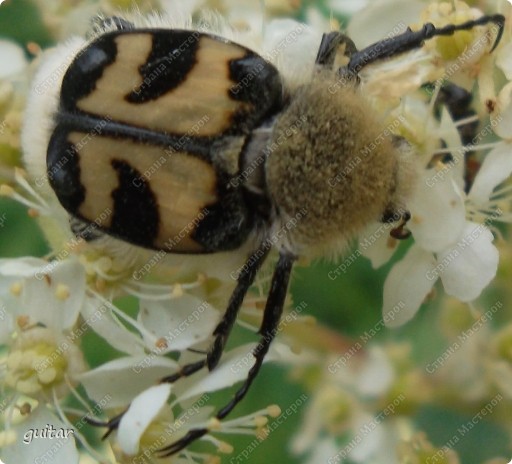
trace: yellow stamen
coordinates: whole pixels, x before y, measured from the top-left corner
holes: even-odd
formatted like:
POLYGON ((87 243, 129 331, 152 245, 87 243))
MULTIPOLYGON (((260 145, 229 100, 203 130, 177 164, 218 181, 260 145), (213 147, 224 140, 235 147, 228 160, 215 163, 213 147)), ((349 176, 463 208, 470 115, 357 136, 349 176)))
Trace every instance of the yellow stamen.
POLYGON ((58 284, 56 289, 55 291, 55 295, 59 300, 64 301, 68 299, 70 295, 70 290, 68 286, 64 284, 58 284))
POLYGON ((12 284, 10 288, 10 292, 15 296, 20 296, 23 286, 21 282, 16 282, 12 284))
POLYGON ((281 408, 277 405, 271 405, 267 407, 267 412, 269 416, 274 418, 278 417, 281 413, 281 408))
POLYGON ((10 186, 6 184, 1 184, 0 187, 0 196, 6 196, 10 197, 14 195, 14 189, 10 186))
POLYGON ((225 454, 230 454, 232 453, 234 449, 233 446, 228 443, 224 442, 219 442, 218 449, 219 452, 225 454))

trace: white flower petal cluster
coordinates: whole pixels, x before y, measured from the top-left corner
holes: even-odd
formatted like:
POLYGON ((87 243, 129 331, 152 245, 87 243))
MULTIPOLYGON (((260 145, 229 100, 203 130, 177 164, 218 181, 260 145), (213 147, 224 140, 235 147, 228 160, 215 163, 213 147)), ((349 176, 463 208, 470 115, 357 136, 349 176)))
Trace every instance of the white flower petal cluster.
MULTIPOLYGON (((121 419, 117 433, 119 446, 125 455, 134 456, 147 456, 182 438, 191 429, 209 428, 213 431, 225 433, 250 433, 258 423, 266 424, 265 416, 274 416, 280 414, 274 407, 231 420, 219 421, 210 417, 214 410, 213 404, 209 404, 211 394, 215 392, 232 386, 245 379, 252 364, 251 350, 256 346, 248 343, 225 353, 216 369, 210 373, 204 372, 199 373, 192 378, 185 378, 175 384, 163 384, 155 386, 155 381, 147 381, 147 388, 134 395, 133 388, 128 396, 123 392, 116 393, 112 401, 119 405, 124 402, 128 409, 121 419)), ((98 380, 94 385, 90 378, 83 379, 83 383, 90 396, 97 397, 106 392, 97 389, 106 387, 98 380)), ((118 380, 133 378, 132 366, 127 363, 119 364, 113 376, 118 380)), ((220 451, 230 447, 209 434, 204 438, 217 446, 220 451)), ((273 347, 270 358, 280 360, 279 347, 273 347)), ((166 365, 167 374, 172 373, 178 366, 166 365)), ((111 367, 105 369, 106 373, 111 367)))
MULTIPOLYGON (((12 433, 12 438, 3 455, 7 461, 14 456, 23 462, 30 462, 50 449, 53 442, 40 438, 34 441, 34 446, 27 446, 25 433, 29 430, 44 429, 47 425, 59 429, 74 429, 61 413, 59 403, 78 382, 78 376, 87 369, 78 343, 78 338, 73 331, 85 299, 85 271, 76 259, 52 263, 36 258, 0 259, 0 300, 1 318, 0 343, 8 349, 2 360, 3 367, 1 376, 6 402, 3 412, 7 431, 12 433), (25 415, 13 413, 23 404, 33 404, 25 415)), ((77 463, 77 451, 75 442, 72 437, 62 442, 62 457, 77 463)))
POLYGON ((56 417, 53 411, 44 406, 40 405, 30 413, 29 420, 21 420, 12 427, 13 441, 6 446, 2 447, 1 457, 6 463, 13 462, 17 462, 30 463, 37 462, 45 456, 54 456, 54 462, 63 463, 79 463, 79 453, 71 433, 66 437, 64 432, 70 430, 69 423, 63 421, 56 417), (50 439, 48 433, 53 433, 56 438, 50 439), (38 436, 34 436, 34 432, 29 431, 37 431, 38 436), (59 446, 57 453, 55 446, 59 446))
POLYGON ((391 454, 396 442, 388 439, 394 427, 391 413, 381 417, 374 416, 374 401, 388 394, 396 378, 395 368, 385 351, 377 346, 370 346, 368 351, 350 359, 346 362, 344 358, 329 358, 318 380, 318 385, 306 409, 303 422, 292 443, 292 451, 297 455, 307 454, 307 463, 324 462, 343 462, 348 459, 357 463, 385 462, 382 455, 391 454))
MULTIPOLYGON (((404 122, 398 132, 408 140, 417 154, 418 174, 413 193, 406 205, 412 217, 407 226, 412 233, 414 242, 403 259, 392 268, 385 282, 383 296, 383 313, 388 325, 396 327, 410 320, 431 292, 435 283, 440 280, 446 293, 464 302, 470 302, 476 299, 495 277, 499 260, 498 250, 494 244, 493 221, 510 222, 510 212, 502 207, 509 191, 504 182, 509 178, 512 168, 510 157, 512 147, 507 141, 511 135, 510 100, 511 84, 505 84, 493 103, 475 101, 474 105, 494 108, 487 123, 476 132, 469 148, 463 146, 457 128, 459 124, 444 107, 438 121, 433 116, 433 102, 411 92, 427 82, 434 82, 434 90, 429 97, 435 99, 443 83, 452 82, 470 88, 477 81, 483 94, 493 96, 487 77, 491 75, 497 64, 506 74, 508 63, 505 52, 511 39, 506 31, 497 50, 489 54, 497 32, 490 26, 427 41, 422 49, 405 55, 399 59, 369 67, 364 77, 368 82, 365 87, 378 105, 391 107, 390 114, 404 122), (466 153, 471 150, 484 152, 488 148, 478 173, 466 191, 466 153), (502 139, 496 142, 481 143, 490 136, 502 139), (403 99, 394 109, 394 95, 403 99), (440 155, 451 157, 449 161, 441 161, 440 155), (395 315, 397 306, 403 306, 402 311, 395 315), (408 85, 402 85, 401 79, 408 80, 408 85), (386 90, 384 94, 373 85, 386 90), (418 76, 416 82, 408 76, 418 76), (395 94, 390 87, 397 86, 395 94)), ((483 14, 460 1, 453 4, 428 4, 421 17, 422 22, 432 22, 440 27, 450 23, 477 18, 483 14)), ((382 231, 383 225, 370 227, 360 241, 360 251, 369 258, 374 266, 380 266, 390 259, 397 247, 382 231)), ((379 8, 375 7, 372 15, 371 8, 353 19, 359 31, 366 31, 375 21, 379 8)), ((400 1, 391 0, 382 3, 392 11, 399 11, 400 1)))
POLYGON ((446 293, 465 302, 475 300, 496 275, 499 258, 498 250, 493 244, 494 236, 485 224, 479 224, 465 219, 465 210, 462 198, 463 194, 450 175, 430 188, 437 173, 427 172, 425 177, 421 179, 411 203, 412 222, 410 228, 416 241, 406 255, 390 272, 384 286, 383 309, 384 317, 388 316, 401 301, 406 309, 388 325, 397 327, 412 318, 437 280, 441 279, 446 293))
POLYGON ((14 42, 4 39, 0 39, 0 80, 3 79, 9 78, 18 74, 26 68, 27 62, 22 48, 14 42))

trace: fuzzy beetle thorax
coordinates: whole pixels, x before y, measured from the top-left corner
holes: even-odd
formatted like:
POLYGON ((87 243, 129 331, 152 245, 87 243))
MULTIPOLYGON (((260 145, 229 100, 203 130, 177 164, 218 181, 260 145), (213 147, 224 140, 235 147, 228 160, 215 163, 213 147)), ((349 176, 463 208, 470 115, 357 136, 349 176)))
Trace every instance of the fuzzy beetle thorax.
POLYGON ((409 193, 412 182, 412 158, 409 151, 398 148, 390 133, 374 115, 374 111, 353 86, 338 86, 332 78, 316 78, 314 82, 300 88, 292 97, 289 105, 276 122, 273 134, 274 149, 269 155, 266 165, 266 178, 268 193, 275 208, 276 222, 281 226, 292 218, 301 217, 287 234, 287 246, 293 253, 311 255, 336 252, 344 248, 349 240, 362 231, 369 223, 380 220, 385 213, 403 208, 405 196, 409 193))

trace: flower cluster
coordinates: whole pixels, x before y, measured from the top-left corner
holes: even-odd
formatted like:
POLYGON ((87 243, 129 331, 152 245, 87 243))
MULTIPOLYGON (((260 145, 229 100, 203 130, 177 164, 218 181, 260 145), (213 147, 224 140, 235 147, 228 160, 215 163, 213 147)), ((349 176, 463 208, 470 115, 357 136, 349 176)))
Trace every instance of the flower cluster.
MULTIPOLYGON (((506 69, 504 54, 509 32, 505 31, 502 45, 493 53, 489 54, 498 33, 495 25, 482 30, 460 31, 451 36, 435 38, 417 52, 367 71, 370 91, 381 107, 393 105, 393 96, 402 99, 398 107, 388 108, 392 119, 399 120, 397 134, 405 137, 418 155, 419 176, 414 193, 408 204, 412 217, 409 227, 415 239, 405 257, 390 271, 384 287, 384 314, 388 313, 402 300, 406 307, 392 324, 399 325, 411 319, 439 278, 446 293, 466 302, 475 300, 496 275, 499 256, 491 231, 496 222, 509 222, 508 188, 504 182, 512 171, 507 140, 508 83, 501 83, 501 91, 495 90, 492 77, 506 69), (480 100, 474 99, 470 111, 460 114, 463 109, 445 104, 440 111, 435 105, 436 100, 447 101, 450 97, 442 94, 451 91, 446 83, 458 83, 457 92, 472 91, 478 86, 480 100), (391 99, 372 91, 375 84, 388 92, 391 85, 391 99), (473 127, 468 140, 462 140, 462 128, 473 127), (476 177, 470 179, 470 163, 478 165, 476 177), (416 82, 416 92, 409 92, 410 81, 416 82), (431 85, 426 92, 417 92, 427 82, 431 85), (496 141, 487 142, 491 134, 500 138, 496 141)), ((421 23, 431 22, 440 28, 449 23, 460 23, 479 17, 481 12, 457 1, 455 6, 447 3, 432 3, 422 12, 421 23)), ((397 248, 381 237, 363 251, 375 266, 382 266, 397 248)), ((364 29, 371 29, 371 21, 380 21, 380 17, 365 17, 364 29)), ((367 233, 375 235, 374 226, 367 233)))

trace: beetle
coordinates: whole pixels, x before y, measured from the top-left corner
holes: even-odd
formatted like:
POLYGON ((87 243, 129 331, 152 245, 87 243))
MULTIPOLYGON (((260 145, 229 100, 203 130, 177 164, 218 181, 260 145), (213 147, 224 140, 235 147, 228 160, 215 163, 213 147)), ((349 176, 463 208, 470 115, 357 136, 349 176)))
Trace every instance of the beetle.
MULTIPOLYGON (((291 90, 275 66, 249 48, 210 33, 181 29, 139 28, 119 17, 107 19, 108 27, 79 51, 64 74, 46 160, 48 179, 60 203, 71 216, 74 230, 79 234, 83 224, 91 224, 108 207, 114 214, 99 225, 100 232, 134 245, 172 253, 199 254, 238 250, 249 241, 254 247, 237 276, 237 283, 226 309, 213 334, 213 342, 205 358, 185 366, 162 381, 172 382, 206 368, 212 371, 218 363, 245 296, 271 249, 277 249, 278 255, 259 332, 261 337, 253 353, 255 361, 245 381, 230 401, 215 414, 222 421, 244 397, 259 372, 280 320, 293 264, 300 257, 310 257, 339 252, 367 225, 375 220, 395 224, 390 234, 399 240, 410 236, 405 226, 410 217, 406 205, 413 181, 412 155, 407 143, 399 137, 385 137, 370 155, 359 159, 358 154, 382 132, 382 125, 360 91, 358 72, 369 64, 421 47, 425 40, 492 23, 499 27, 491 52, 497 46, 503 33, 504 17, 498 14, 439 28, 429 23, 358 50, 352 40, 340 32, 324 33, 317 52, 315 71, 308 83, 291 90), (85 143, 80 142, 100 124, 102 129, 85 143), (156 164, 158 168, 150 178, 142 174, 156 164), (207 124, 195 128, 197 121, 206 116, 207 124), (346 64, 335 66, 341 55, 346 64), (174 240, 185 229, 184 237, 174 240)), ((209 432, 207 428, 191 429, 183 438, 160 450, 163 456, 174 454, 209 432)), ((108 426, 107 435, 118 426, 122 414, 105 423, 89 422, 108 426)), ((96 233, 84 238, 94 241, 96 233)))

